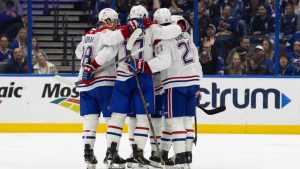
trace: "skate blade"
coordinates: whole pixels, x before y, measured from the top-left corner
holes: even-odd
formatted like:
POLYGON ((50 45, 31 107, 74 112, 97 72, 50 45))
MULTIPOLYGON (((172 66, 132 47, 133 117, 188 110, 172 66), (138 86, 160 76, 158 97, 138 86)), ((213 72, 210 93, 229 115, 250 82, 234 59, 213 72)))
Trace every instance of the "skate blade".
POLYGON ((151 161, 150 159, 150 166, 154 168, 163 168, 161 164, 161 163, 155 161, 151 161))
POLYGON ((96 169, 96 164, 87 164, 87 169, 96 169))
POLYGON ((144 165, 136 163, 135 164, 134 162, 133 167, 132 169, 149 169, 149 165, 144 165))
POLYGON ((106 165, 106 169, 125 169, 125 167, 126 169, 125 164, 118 165, 114 164, 109 164, 111 165, 106 165))

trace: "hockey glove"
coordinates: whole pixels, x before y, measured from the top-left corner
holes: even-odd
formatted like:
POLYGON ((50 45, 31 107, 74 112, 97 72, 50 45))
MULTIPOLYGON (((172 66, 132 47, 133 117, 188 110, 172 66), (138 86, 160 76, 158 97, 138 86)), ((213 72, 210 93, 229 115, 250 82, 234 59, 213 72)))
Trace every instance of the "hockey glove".
POLYGON ((138 28, 144 29, 144 24, 143 20, 138 18, 139 19, 133 19, 129 21, 127 25, 128 25, 129 32, 131 33, 133 32, 138 28))
POLYGON ((146 29, 150 27, 151 25, 156 24, 158 24, 154 21, 153 21, 149 18, 143 18, 144 28, 146 29))
POLYGON ((93 73, 95 70, 95 69, 92 65, 88 64, 84 64, 83 67, 82 80, 89 80, 93 79, 93 73))
POLYGON ((151 73, 151 70, 147 62, 142 59, 131 59, 133 60, 128 59, 126 62, 128 63, 128 67, 129 71, 138 73, 151 73))

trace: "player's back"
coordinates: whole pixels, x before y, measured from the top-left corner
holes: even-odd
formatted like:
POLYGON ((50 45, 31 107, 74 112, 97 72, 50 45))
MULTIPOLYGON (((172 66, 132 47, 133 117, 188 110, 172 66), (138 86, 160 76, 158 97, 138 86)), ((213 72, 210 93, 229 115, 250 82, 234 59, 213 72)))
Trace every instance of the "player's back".
POLYGON ((161 72, 162 80, 165 89, 167 88, 176 87, 196 85, 199 85, 200 81, 200 77, 202 76, 202 69, 198 57, 198 52, 196 46, 191 41, 190 34, 184 32, 175 38, 170 40, 166 40, 165 43, 171 52, 171 66, 161 72))
MULTIPOLYGON (((106 34, 113 33, 110 29, 106 29, 102 27, 102 28, 97 29, 93 29, 89 31, 83 36, 81 44, 82 50, 82 54, 81 65, 82 67, 85 63, 86 64, 92 65, 93 60, 97 57, 98 57, 98 53, 103 49, 106 44, 103 42, 106 37, 106 34)), ((104 71, 99 73, 95 73, 94 75, 94 79, 93 79, 87 83, 80 84, 78 87, 81 91, 86 90, 90 90, 96 87, 101 86, 112 86, 114 85, 114 81, 116 77, 116 69, 115 67, 111 67, 104 71)), ((106 56, 102 55, 100 59, 109 61, 114 59, 115 58, 110 56, 112 55, 108 55, 106 56)), ((81 68, 79 74, 79 80, 81 80, 83 70, 81 66, 81 68)))

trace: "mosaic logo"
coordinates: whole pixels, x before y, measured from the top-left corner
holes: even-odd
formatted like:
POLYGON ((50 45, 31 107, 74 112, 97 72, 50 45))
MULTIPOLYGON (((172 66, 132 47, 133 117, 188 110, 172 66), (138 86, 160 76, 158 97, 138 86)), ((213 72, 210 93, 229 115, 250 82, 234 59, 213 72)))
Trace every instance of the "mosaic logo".
POLYGON ((79 99, 69 98, 59 98, 57 99, 56 99, 50 102, 51 103, 56 104, 65 108, 72 110, 74 112, 78 113, 80 112, 80 108, 79 99))

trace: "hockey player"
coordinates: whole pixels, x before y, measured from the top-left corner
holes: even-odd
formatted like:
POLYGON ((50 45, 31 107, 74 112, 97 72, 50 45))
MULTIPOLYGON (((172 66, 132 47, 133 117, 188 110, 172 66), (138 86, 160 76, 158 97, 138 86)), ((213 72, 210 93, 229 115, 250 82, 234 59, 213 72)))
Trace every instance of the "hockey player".
POLYGON ((107 122, 110 117, 111 113, 109 110, 109 105, 112 93, 114 82, 116 78, 116 68, 112 67, 100 73, 94 73, 95 70, 106 62, 114 59, 117 53, 116 50, 110 50, 113 48, 117 49, 117 45, 122 43, 130 34, 135 28, 135 23, 131 23, 131 25, 121 27, 115 31, 118 20, 118 16, 117 12, 109 8, 102 9, 99 14, 99 28, 97 29, 93 28, 84 35, 81 42, 77 47, 76 52, 77 57, 81 57, 81 67, 78 78, 82 83, 76 87, 80 92, 80 115, 83 116, 83 132, 84 152, 84 156, 88 169, 93 169, 96 167, 97 161, 93 151, 96 135, 96 131, 99 121, 100 111, 107 122))
MULTIPOLYGON (((119 162, 114 160, 114 154, 110 154, 110 150, 118 148, 120 139, 122 134, 123 126, 126 116, 126 114, 132 111, 136 114, 136 125, 133 136, 134 143, 132 146, 134 160, 141 166, 148 168, 150 163, 145 157, 144 159, 143 151, 148 137, 149 129, 149 125, 138 90, 136 82, 130 69, 135 69, 134 67, 130 67, 127 60, 127 62, 121 62, 118 67, 117 72, 117 78, 113 92, 110 109, 113 113, 108 125, 107 138, 108 153, 110 157, 109 160, 113 164, 119 162)), ((144 51, 134 57, 146 60, 150 60, 153 56, 152 41, 155 34, 160 35, 164 38, 173 35, 171 38, 176 37, 181 31, 180 27, 177 26, 169 35, 162 33, 161 29, 151 25, 149 29, 145 29, 144 34, 138 38, 133 48, 135 50, 144 47, 144 51), (153 33, 156 29, 157 33, 153 33)), ((146 73, 139 73, 138 76, 141 82, 141 85, 144 96, 147 103, 149 113, 154 113, 154 96, 152 74, 146 73)), ((131 20, 139 20, 148 16, 147 10, 143 6, 139 5, 137 6, 133 6, 130 11, 129 18, 131 20)), ((118 57, 124 57, 126 54, 125 45, 119 49, 118 57)), ((146 24, 144 28, 147 28, 146 24)))
MULTIPOLYGON (((185 119, 185 116, 194 116, 195 112, 196 100, 195 96, 200 84, 200 78, 202 75, 202 69, 198 59, 198 52, 196 47, 190 39, 191 39, 187 33, 184 32, 175 38, 170 40, 162 40, 154 45, 156 58, 147 61, 140 59, 135 59, 135 64, 137 71, 142 73, 151 72, 153 73, 161 71, 161 76, 165 92, 164 94, 165 118, 165 122, 171 126, 172 140, 175 157, 175 167, 188 168, 188 162, 186 156, 186 141, 188 137, 186 129, 191 127, 184 124, 188 121, 189 125, 190 124, 189 119, 185 119)), ((161 8, 156 11, 154 15, 154 20, 163 25, 171 24, 171 14, 169 10, 165 8, 161 8)))

